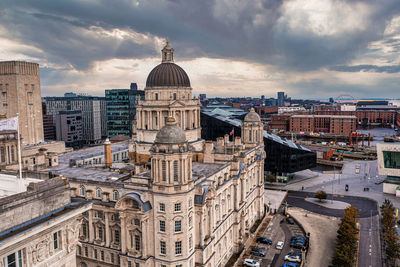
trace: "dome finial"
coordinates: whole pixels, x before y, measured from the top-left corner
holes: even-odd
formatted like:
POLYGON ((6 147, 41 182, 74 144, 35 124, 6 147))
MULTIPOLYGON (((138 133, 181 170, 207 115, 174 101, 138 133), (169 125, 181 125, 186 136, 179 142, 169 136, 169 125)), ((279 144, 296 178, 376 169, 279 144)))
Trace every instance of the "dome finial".
POLYGON ((162 63, 170 63, 174 62, 173 58, 173 54, 174 50, 170 45, 167 37, 166 39, 166 44, 162 50, 162 63))

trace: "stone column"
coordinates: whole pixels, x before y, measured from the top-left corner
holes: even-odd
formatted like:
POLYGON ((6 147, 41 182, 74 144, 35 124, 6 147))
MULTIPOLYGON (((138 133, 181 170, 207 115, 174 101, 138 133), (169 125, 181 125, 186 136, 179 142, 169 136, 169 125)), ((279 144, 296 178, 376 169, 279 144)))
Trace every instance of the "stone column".
POLYGON ((147 229, 148 225, 147 223, 147 219, 144 219, 142 223, 142 233, 141 240, 140 240, 142 244, 143 250, 142 249, 143 254, 142 255, 145 259, 147 256, 147 248, 148 242, 146 241, 152 239, 152 237, 148 236, 148 232, 147 229))
POLYGON ((93 219, 92 220, 93 216, 93 210, 89 210, 88 212, 89 212, 88 220, 89 220, 88 224, 89 228, 89 242, 92 243, 93 243, 94 239, 94 234, 93 219))
POLYGON ((105 246, 108 247, 110 246, 111 239, 109 223, 109 213, 105 212, 105 246))
POLYGON ((126 254, 127 250, 127 246, 126 246, 128 238, 126 228, 126 214, 124 213, 120 213, 121 227, 121 239, 120 237, 121 245, 121 250, 122 254, 126 254))
POLYGON ((245 189, 246 191, 245 186, 245 184, 244 179, 240 179, 241 183, 241 199, 240 203, 242 203, 244 201, 245 195, 245 189))
POLYGON ((153 117, 152 119, 153 115, 153 111, 150 111, 149 114, 150 114, 149 119, 149 125, 148 129, 153 130, 154 129, 153 124, 153 117))

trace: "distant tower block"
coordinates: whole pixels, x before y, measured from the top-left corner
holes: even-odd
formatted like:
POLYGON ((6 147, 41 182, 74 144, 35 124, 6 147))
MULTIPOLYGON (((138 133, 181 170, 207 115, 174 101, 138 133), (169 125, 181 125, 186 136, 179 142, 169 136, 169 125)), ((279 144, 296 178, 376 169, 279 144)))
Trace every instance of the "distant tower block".
POLYGON ((43 124, 40 82, 39 65, 35 63, 16 61, 6 61, 4 62, 0 62, 0 114, 4 115, 8 118, 15 117, 19 114, 19 120, 20 132, 22 139, 22 144, 34 144, 44 141, 43 124))

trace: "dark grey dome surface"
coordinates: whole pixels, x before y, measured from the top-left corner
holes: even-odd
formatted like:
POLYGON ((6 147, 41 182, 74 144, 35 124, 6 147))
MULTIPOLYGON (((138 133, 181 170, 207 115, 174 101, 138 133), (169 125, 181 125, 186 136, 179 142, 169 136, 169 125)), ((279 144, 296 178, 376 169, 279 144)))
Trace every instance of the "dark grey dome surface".
POLYGON ((259 115, 255 112, 253 108, 252 108, 249 113, 245 116, 244 121, 251 122, 260 122, 261 120, 259 115))
POLYGON ((146 83, 146 87, 190 87, 190 81, 188 76, 184 70, 179 66, 174 63, 161 63, 152 70, 148 76, 146 83))
POLYGON ((185 143, 186 141, 186 136, 184 130, 178 126, 175 120, 175 118, 171 117, 170 116, 167 120, 166 125, 159 130, 157 134, 155 139, 155 143, 162 144, 170 144, 185 143))

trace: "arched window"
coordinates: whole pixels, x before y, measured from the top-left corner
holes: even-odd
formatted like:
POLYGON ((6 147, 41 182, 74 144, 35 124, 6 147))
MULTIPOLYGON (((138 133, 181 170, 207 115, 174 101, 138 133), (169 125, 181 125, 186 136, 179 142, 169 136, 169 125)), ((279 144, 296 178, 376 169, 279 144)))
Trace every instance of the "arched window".
POLYGON ((173 100, 176 100, 177 98, 177 94, 175 92, 173 95, 173 100))
POLYGON ((174 181, 177 182, 178 182, 179 174, 179 165, 177 160, 175 160, 173 164, 174 166, 174 181))
POLYGON ((251 143, 252 139, 252 132, 253 131, 249 130, 249 140, 251 143))
POLYGON ((114 190, 113 193, 113 200, 116 201, 119 199, 119 192, 116 190, 114 190))
POLYGON ((158 93, 155 93, 155 100, 158 100, 158 93))
POLYGON ((85 196, 86 195, 86 191, 84 186, 82 184, 80 187, 80 194, 81 196, 85 196))
POLYGON ((83 262, 81 263, 81 267, 87 267, 87 264, 83 262))
POLYGON ((102 190, 99 188, 97 188, 96 191, 96 198, 101 198, 102 196, 102 190))

